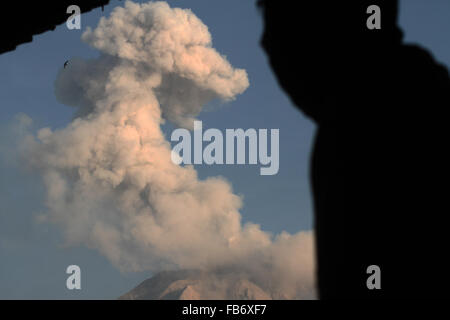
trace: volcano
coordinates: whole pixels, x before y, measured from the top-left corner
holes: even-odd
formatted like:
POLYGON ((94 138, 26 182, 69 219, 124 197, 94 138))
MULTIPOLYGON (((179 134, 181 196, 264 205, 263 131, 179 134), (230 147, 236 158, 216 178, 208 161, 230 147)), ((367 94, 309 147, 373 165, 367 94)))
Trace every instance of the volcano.
POLYGON ((242 275, 227 272, 219 273, 211 273, 195 270, 181 270, 179 271, 166 271, 158 273, 146 280, 130 291, 118 298, 122 300, 257 300, 288 299, 283 294, 271 292, 263 289, 242 275))

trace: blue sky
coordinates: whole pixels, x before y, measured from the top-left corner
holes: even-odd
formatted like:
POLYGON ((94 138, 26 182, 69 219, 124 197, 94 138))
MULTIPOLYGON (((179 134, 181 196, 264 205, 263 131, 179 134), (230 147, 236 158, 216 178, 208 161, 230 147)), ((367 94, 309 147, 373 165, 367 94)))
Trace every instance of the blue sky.
MULTIPOLYGON (((280 128, 280 171, 275 176, 260 176, 258 166, 195 166, 201 177, 222 175, 230 181, 235 192, 243 196, 244 206, 242 210, 243 222, 250 221, 260 224, 263 229, 276 233, 285 230, 292 233, 312 229, 312 210, 308 176, 308 167, 314 124, 296 110, 278 86, 259 43, 262 27, 262 21, 253 1, 231 0, 187 0, 183 1, 168 1, 170 5, 189 8, 208 26, 213 38, 213 46, 228 59, 234 67, 247 69, 251 86, 233 102, 210 108, 199 116, 205 128, 257 128, 280 128)), ((53 299, 114 299, 151 275, 147 273, 123 274, 113 267, 108 260, 96 252, 83 247, 64 248, 58 230, 52 225, 37 223, 35 217, 45 209, 43 202, 43 188, 38 177, 0 158, 0 298, 53 299), (82 290, 68 291, 65 286, 65 268, 71 264, 80 265, 82 272, 82 290)), ((16 113, 23 112, 31 117, 36 128, 48 126, 52 128, 64 127, 71 119, 74 109, 57 103, 53 91, 53 84, 58 71, 66 60, 75 57, 94 57, 98 53, 79 40, 81 35, 87 26, 95 27, 101 15, 107 16, 112 8, 124 2, 112 0, 103 13, 100 8, 82 16, 82 30, 68 30, 63 24, 53 31, 35 37, 32 43, 22 45, 15 51, 0 56, 0 146, 12 151, 6 129, 16 113)), ((432 50, 436 59, 450 66, 450 47, 446 31, 450 29, 450 2, 443 0, 403 0, 401 4, 400 22, 405 32, 405 41, 423 44, 432 50)), ((170 127, 166 126, 166 135, 170 136, 170 127)))

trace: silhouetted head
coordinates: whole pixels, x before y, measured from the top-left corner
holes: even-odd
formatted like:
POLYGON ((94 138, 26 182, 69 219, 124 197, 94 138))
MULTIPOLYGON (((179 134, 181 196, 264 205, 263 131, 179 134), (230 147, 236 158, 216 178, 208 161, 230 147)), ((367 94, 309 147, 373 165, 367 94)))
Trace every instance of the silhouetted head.
POLYGON ((264 21, 264 31, 261 41, 262 45, 269 57, 271 65, 282 87, 291 97, 295 103, 308 113, 305 109, 317 104, 329 103, 328 99, 332 98, 336 91, 342 92, 341 88, 354 82, 357 71, 370 65, 372 56, 378 51, 400 44, 402 35, 396 24, 397 16, 397 1, 391 0, 363 0, 357 1, 339 0, 301 0, 291 1, 269 0, 262 0, 258 2, 262 10, 264 21), (367 9, 372 4, 378 5, 381 9, 381 30, 369 30, 366 25, 368 16, 367 9))

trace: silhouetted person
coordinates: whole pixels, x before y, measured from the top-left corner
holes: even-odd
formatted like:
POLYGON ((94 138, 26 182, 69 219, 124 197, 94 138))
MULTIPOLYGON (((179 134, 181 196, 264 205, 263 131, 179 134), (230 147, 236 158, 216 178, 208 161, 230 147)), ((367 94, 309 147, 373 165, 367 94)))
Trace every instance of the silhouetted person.
POLYGON ((397 2, 392 0, 378 1, 299 0, 295 1, 266 0, 261 2, 265 26, 262 43, 281 86, 301 110, 316 122, 317 130, 311 164, 311 177, 313 189, 318 270, 318 285, 320 298, 436 298, 449 296, 449 226, 446 222, 449 211, 447 190, 449 158, 447 154, 447 111, 450 107, 450 82, 447 70, 435 61, 427 50, 402 43, 402 33, 397 26, 397 2), (381 30, 369 30, 366 26, 367 6, 377 4, 381 9, 381 30), (370 275, 365 272, 370 265, 378 265, 381 269, 381 290, 368 290, 366 281, 370 275))

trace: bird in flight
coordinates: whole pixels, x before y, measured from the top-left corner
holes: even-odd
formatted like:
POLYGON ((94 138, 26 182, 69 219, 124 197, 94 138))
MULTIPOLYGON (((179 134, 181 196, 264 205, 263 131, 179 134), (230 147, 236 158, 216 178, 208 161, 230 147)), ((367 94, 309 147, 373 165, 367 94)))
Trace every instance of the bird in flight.
POLYGON ((68 65, 69 61, 70 60, 67 60, 66 62, 65 60, 64 67, 65 69, 67 65, 68 65))

